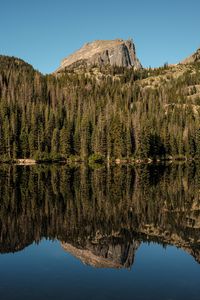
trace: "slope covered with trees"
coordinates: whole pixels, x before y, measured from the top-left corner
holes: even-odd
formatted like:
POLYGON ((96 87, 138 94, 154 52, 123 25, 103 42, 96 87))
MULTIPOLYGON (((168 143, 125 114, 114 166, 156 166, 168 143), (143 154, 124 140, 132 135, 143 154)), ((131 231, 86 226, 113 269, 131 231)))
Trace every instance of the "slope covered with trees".
POLYGON ((1 161, 19 158, 53 159, 75 157, 86 161, 92 154, 93 158, 109 160, 119 158, 162 158, 177 157, 200 158, 200 64, 196 63, 186 65, 166 66, 156 69, 144 69, 136 71, 132 69, 116 67, 87 67, 69 68, 55 75, 43 75, 21 60, 11 57, 0 56, 0 157, 1 161))

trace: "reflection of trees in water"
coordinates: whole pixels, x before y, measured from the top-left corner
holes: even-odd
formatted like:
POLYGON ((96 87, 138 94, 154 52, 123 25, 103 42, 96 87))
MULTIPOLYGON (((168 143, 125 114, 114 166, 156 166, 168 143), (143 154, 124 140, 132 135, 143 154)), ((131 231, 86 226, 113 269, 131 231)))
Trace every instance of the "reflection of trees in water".
POLYGON ((116 253, 113 258, 118 264, 125 265, 126 258, 131 262, 129 249, 136 249, 135 244, 139 245, 142 240, 153 240, 164 244, 170 243, 183 248, 198 259, 199 255, 198 246, 200 242, 199 236, 200 230, 200 202, 199 198, 200 178, 199 169, 194 166, 177 165, 165 167, 148 165, 135 168, 126 166, 107 169, 103 167, 94 171, 84 166, 71 169, 66 166, 35 166, 27 167, 6 165, 0 167, 0 230, 1 252, 17 251, 34 241, 38 242, 43 237, 61 240, 65 246, 69 244, 78 249, 85 249, 99 256, 106 258, 112 258, 112 253, 116 253))

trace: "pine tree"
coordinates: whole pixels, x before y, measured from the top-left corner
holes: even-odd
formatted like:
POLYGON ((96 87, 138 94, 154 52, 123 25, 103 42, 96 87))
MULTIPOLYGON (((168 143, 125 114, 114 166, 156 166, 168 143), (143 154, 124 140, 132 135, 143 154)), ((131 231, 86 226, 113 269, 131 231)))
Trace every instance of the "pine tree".
POLYGON ((58 129, 56 127, 53 132, 51 143, 51 154, 56 157, 57 156, 59 155, 60 145, 60 133, 58 129))

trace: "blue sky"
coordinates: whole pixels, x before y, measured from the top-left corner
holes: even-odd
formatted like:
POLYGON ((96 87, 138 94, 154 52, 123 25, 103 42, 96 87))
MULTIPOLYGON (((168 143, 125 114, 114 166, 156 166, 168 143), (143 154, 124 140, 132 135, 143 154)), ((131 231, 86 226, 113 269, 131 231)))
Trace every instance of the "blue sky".
POLYGON ((136 46, 137 54, 143 65, 153 67, 162 65, 166 62, 171 63, 176 63, 183 59, 200 47, 200 0, 169 0, 165 1, 151 0, 120 0, 81 0, 5 0, 0 0, 0 54, 13 55, 21 58, 33 65, 34 67, 44 73, 49 73, 55 70, 62 59, 74 51, 78 49, 86 42, 98 39, 133 38, 136 46))

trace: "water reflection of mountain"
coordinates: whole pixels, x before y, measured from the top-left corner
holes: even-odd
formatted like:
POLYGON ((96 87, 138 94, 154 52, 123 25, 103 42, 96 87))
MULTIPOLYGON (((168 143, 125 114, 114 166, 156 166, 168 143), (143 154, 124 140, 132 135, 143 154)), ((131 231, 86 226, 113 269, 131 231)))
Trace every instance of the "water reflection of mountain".
POLYGON ((84 245, 80 246, 80 243, 77 244, 64 242, 62 244, 63 249, 74 256, 79 259, 85 264, 95 267, 100 268, 129 268, 133 265, 135 253, 140 244, 138 241, 129 241, 114 237, 103 237, 101 238, 97 238, 91 241, 88 240, 84 245))
POLYGON ((134 254, 142 241, 153 241, 164 245, 171 244, 182 248, 193 256, 200 263, 200 200, 199 196, 200 184, 200 170, 194 166, 187 167, 181 165, 177 166, 147 166, 135 169, 130 167, 117 167, 108 169, 104 168, 96 170, 91 170, 83 166, 72 169, 65 166, 0 166, 0 253, 19 251, 33 242, 39 242, 41 238, 57 239, 61 241, 63 248, 80 259, 85 263, 98 267, 130 268, 134 260, 134 254))

